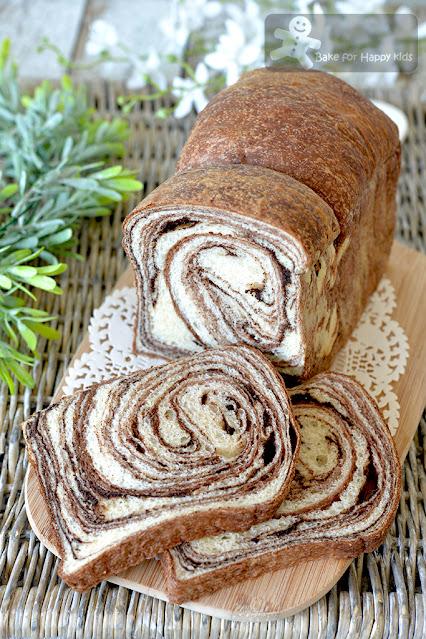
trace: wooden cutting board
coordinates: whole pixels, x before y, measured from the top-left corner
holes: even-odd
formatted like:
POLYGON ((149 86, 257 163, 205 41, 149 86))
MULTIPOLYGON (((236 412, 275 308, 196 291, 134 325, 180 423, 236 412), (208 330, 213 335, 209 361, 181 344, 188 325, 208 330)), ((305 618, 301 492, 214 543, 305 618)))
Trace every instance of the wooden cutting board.
MULTIPOLYGON (((342 575, 351 562, 346 560, 323 559, 299 564, 293 567, 268 574, 221 590, 200 600, 183 604, 187 608, 203 613, 231 620, 259 621, 289 616, 309 606, 329 591, 342 575)), ((395 439, 400 458, 404 459, 417 428, 426 400, 426 257, 395 242, 393 248, 387 274, 396 289, 397 305, 393 316, 403 327, 408 337, 410 351, 406 371, 394 387, 400 403, 400 423, 395 439)), ((167 601, 160 563, 151 559, 108 580, 112 582, 167 601)), ((41 541, 53 552, 58 554, 51 540, 51 531, 44 502, 34 472, 30 470, 26 479, 26 504, 28 517, 34 531, 41 541)), ((132 274, 128 269, 117 282, 116 289, 132 285, 132 274)), ((76 353, 75 359, 89 349, 89 343, 87 335, 76 353)), ((60 387, 57 397, 62 393, 60 387)))

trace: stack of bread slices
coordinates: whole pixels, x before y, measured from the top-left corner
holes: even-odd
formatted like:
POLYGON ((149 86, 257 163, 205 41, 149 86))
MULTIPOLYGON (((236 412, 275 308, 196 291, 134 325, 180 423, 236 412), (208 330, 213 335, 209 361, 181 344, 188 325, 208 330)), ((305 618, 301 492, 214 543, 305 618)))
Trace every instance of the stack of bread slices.
POLYGON ((138 300, 134 347, 170 359, 165 365, 107 381, 64 398, 32 416, 23 426, 30 463, 34 466, 62 559, 60 575, 71 587, 81 591, 149 557, 160 556, 171 601, 182 602, 261 573, 317 557, 351 558, 380 546, 397 510, 402 475, 393 440, 374 400, 352 378, 326 371, 339 348, 345 343, 386 266, 395 220, 394 202, 400 150, 396 129, 384 114, 342 81, 322 73, 261 70, 244 76, 237 84, 220 93, 200 115, 180 159, 177 174, 151 194, 124 221, 124 245, 135 272, 138 300))

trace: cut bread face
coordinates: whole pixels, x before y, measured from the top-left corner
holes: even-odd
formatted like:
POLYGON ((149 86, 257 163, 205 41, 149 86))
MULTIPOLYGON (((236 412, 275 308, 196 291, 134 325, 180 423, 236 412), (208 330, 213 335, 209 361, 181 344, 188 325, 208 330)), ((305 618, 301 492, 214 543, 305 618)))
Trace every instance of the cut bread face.
POLYGON ((146 351, 172 358, 226 345, 244 343, 267 353, 279 370, 292 375, 307 376, 317 362, 321 363, 332 353, 338 334, 337 308, 333 293, 338 263, 349 245, 345 242, 337 248, 332 242, 338 236, 339 226, 330 208, 308 188, 292 179, 268 169, 235 166, 227 168, 210 168, 174 176, 155 191, 126 219, 123 229, 123 245, 134 268, 138 298, 134 346, 136 352, 146 351))
POLYGON ((85 590, 105 578, 183 541, 227 530, 242 530, 273 515, 288 490, 294 471, 299 435, 283 383, 269 362, 258 352, 248 347, 230 347, 225 350, 212 350, 162 366, 105 382, 63 399, 30 418, 23 426, 30 460, 36 471, 50 514, 62 560, 60 576, 76 590, 85 590))
POLYGON ((231 216, 222 211, 210 211, 201 207, 196 210, 160 210, 138 218, 132 228, 131 250, 135 260, 143 270, 139 313, 140 323, 136 336, 136 349, 141 351, 144 347, 169 357, 200 351, 207 347, 215 348, 224 343, 234 344, 244 342, 269 352, 276 361, 303 367, 304 348, 299 319, 300 295, 300 277, 305 261, 302 247, 292 242, 289 237, 266 224, 251 222, 236 214, 231 216), (157 269, 155 284, 149 274, 157 269))
POLYGON ((305 384, 289 391, 295 416, 301 431, 301 446, 294 479, 289 492, 274 517, 241 533, 226 533, 182 544, 163 554, 162 561, 166 574, 170 600, 178 602, 189 600, 244 579, 289 566, 300 561, 326 557, 351 558, 376 548, 382 541, 393 519, 399 502, 401 479, 400 466, 391 435, 374 402, 356 382, 343 375, 329 373, 316 376, 305 384))

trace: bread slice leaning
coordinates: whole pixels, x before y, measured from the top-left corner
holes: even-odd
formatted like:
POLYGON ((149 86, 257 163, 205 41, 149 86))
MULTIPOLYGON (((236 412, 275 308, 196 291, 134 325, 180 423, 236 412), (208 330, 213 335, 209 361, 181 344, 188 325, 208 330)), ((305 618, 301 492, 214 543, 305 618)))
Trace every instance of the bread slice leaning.
POLYGON ((272 516, 287 492, 292 478, 299 441, 298 430, 283 383, 271 364, 257 351, 249 347, 230 347, 225 350, 212 350, 158 367, 99 384, 61 400, 31 417, 23 426, 29 458, 36 471, 50 515, 62 561, 59 574, 71 587, 81 591, 93 586, 103 579, 179 543, 219 532, 243 530, 272 516))
POLYGON ((324 373, 289 391, 295 416, 301 430, 301 446, 294 479, 289 493, 272 519, 255 525, 247 531, 239 533, 227 533, 182 544, 162 555, 170 601, 179 602, 191 600, 230 584, 306 560, 325 557, 350 558, 377 548, 383 540, 396 512, 400 498, 401 470, 391 435, 375 403, 361 386, 350 378, 340 374, 324 373))

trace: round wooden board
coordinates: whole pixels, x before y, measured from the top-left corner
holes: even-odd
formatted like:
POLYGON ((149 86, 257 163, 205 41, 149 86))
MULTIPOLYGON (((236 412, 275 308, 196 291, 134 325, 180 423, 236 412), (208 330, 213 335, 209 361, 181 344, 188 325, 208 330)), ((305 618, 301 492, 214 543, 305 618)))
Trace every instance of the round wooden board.
MULTIPOLYGON (((187 602, 182 606, 199 612, 226 619, 244 621, 266 621, 292 615, 314 603, 330 590, 342 575, 350 563, 346 560, 324 559, 306 562, 228 587, 193 602, 187 602)), ((426 400, 426 257, 395 242, 392 251, 387 273, 395 288, 397 296, 397 306, 394 312, 395 319, 402 325, 408 337, 410 353, 406 371, 394 387, 400 403, 400 424, 394 440, 401 459, 404 459, 417 428, 426 400)), ((160 562, 150 559, 108 580, 112 582, 167 601, 160 562)), ((30 469, 26 479, 26 505, 29 521, 38 538, 53 552, 57 554, 52 538, 52 531, 44 501, 34 472, 30 469)), ((116 288, 132 285, 132 274, 127 270, 117 283, 116 288)), ((87 336, 75 355, 75 359, 89 349, 87 336)))

